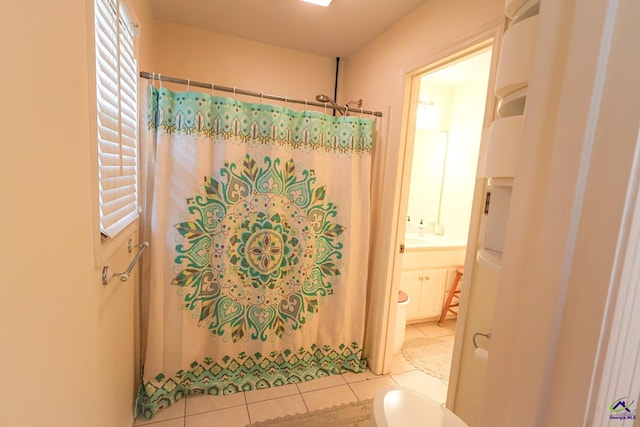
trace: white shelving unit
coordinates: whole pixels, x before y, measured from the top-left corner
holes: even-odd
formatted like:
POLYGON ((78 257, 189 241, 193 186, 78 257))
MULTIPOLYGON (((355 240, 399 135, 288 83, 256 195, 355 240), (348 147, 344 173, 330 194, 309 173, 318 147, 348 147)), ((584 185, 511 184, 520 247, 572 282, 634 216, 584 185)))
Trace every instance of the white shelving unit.
POLYGON ((538 29, 539 0, 506 0, 505 13, 510 19, 510 24, 503 38, 496 79, 495 94, 499 100, 496 118, 489 129, 488 136, 489 140, 484 175, 488 180, 485 208, 486 222, 483 248, 478 251, 477 259, 480 264, 495 270, 501 270, 503 244, 506 225, 508 219, 512 185, 515 176, 520 147, 524 138, 524 119, 526 111, 526 99, 538 29))

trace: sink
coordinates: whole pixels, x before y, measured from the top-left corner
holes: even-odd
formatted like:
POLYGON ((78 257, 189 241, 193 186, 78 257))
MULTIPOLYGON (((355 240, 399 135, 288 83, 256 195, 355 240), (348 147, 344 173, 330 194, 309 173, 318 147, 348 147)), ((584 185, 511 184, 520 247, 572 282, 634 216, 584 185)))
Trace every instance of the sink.
POLYGON ((452 235, 436 235, 431 233, 420 236, 413 233, 405 234, 404 243, 406 248, 452 247, 466 247, 466 240, 467 239, 452 235))

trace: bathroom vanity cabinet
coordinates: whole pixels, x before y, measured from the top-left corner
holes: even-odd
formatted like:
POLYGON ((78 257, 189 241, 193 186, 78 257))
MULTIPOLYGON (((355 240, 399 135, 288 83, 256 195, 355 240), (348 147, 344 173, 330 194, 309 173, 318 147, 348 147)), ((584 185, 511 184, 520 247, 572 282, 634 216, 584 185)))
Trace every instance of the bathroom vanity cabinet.
POLYGON ((447 273, 447 269, 436 269, 434 270, 410 270, 401 272, 401 289, 409 295, 410 301, 407 313, 407 319, 411 320, 434 317, 440 315, 444 296, 444 292, 447 273))
POLYGON ((400 289, 409 295, 410 300, 407 310, 407 323, 414 323, 439 319, 446 294, 454 282, 456 268, 464 264, 465 248, 458 246, 419 246, 411 247, 407 246, 402 261, 402 269, 400 277, 400 289))

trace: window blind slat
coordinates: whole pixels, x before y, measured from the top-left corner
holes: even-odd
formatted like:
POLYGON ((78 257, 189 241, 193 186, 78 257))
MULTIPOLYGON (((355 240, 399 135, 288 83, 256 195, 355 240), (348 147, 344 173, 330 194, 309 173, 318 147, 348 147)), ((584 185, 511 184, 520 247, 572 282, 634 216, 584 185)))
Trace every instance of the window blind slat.
POLYGON ((137 209, 135 203, 130 203, 122 206, 118 208, 111 210, 108 212, 103 212, 104 222, 105 228, 107 229, 111 226, 130 214, 135 213, 137 209))
POLYGON ((133 163, 131 162, 136 162, 136 154, 135 150, 130 147, 122 147, 120 155, 121 155, 123 165, 129 165, 133 163))
POLYGON ((129 223, 136 219, 136 209, 134 205, 130 206, 124 207, 109 214, 104 214, 104 227, 108 230, 112 227, 117 224, 121 224, 120 228, 125 228, 123 227, 129 224, 122 224, 126 220, 130 220, 129 223))
POLYGON ((136 160, 136 152, 137 154, 136 148, 123 145, 122 147, 121 145, 121 155, 123 159, 123 160, 129 158, 136 160))
POLYGON ((116 106, 118 102, 119 96, 118 92, 119 92, 117 83, 113 81, 113 76, 109 75, 108 73, 101 69, 99 71, 97 76, 98 94, 101 97, 106 101, 110 101, 110 103, 116 106))
POLYGON ((100 168, 102 172, 100 178, 101 179, 108 178, 112 178, 116 177, 120 175, 120 166, 118 163, 117 165, 103 164, 100 168))
POLYGON ((118 200, 106 203, 103 206, 102 214, 106 217, 107 221, 111 223, 118 221, 121 217, 126 215, 133 211, 137 210, 136 209, 135 197, 132 196, 129 200, 118 200))
POLYGON ((109 235, 115 235, 129 224, 137 219, 137 208, 130 211, 122 209, 124 210, 116 212, 109 216, 105 216, 105 229, 109 235))
POLYGON ((126 185, 121 187, 107 188, 103 189, 103 193, 102 197, 103 201, 103 210, 109 214, 124 205, 135 201, 135 194, 131 191, 135 189, 135 185, 126 185))
POLYGON ((119 144, 116 144, 110 141, 99 140, 99 148, 101 149, 100 158, 104 157, 117 156, 119 159, 121 150, 119 144))
POLYGON ((107 96, 110 94, 112 95, 107 99, 118 99, 118 85, 114 78, 117 76, 117 71, 115 68, 111 68, 110 65, 105 63, 106 64, 99 64, 99 67, 97 69, 97 78, 99 86, 101 93, 105 93, 107 96))
MULTIPOLYGON (((105 128, 105 129, 109 129, 117 133, 119 128, 118 121, 118 116, 113 115, 114 110, 108 108, 108 104, 103 106, 106 108, 98 108, 98 125, 105 128)), ((104 103, 99 102, 97 107, 102 107, 104 103)))
POLYGON ((100 181, 100 185, 103 191, 111 190, 117 187, 122 187, 134 185, 136 184, 136 178, 133 174, 128 176, 120 176, 108 179, 103 177, 100 181))
POLYGON ((137 125, 135 119, 123 115, 121 118, 121 129, 122 133, 131 138, 135 138, 137 134, 137 125))

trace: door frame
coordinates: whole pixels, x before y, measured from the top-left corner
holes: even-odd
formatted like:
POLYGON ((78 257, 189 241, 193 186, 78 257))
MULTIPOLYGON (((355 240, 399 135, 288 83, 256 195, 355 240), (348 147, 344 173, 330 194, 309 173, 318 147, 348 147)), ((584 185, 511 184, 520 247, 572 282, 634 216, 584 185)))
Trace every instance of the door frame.
MULTIPOLYGON (((398 212, 406 212, 408 201, 411 157, 413 149, 420 77, 427 72, 433 71, 476 51, 492 46, 492 55, 483 125, 483 129, 487 128, 494 119, 497 103, 494 94, 495 80, 502 37, 505 27, 505 20, 500 18, 450 43, 437 53, 426 58, 419 63, 403 71, 405 78, 405 86, 399 151, 401 158, 396 182, 400 182, 398 212)), ((392 296, 398 294, 402 260, 400 248, 404 241, 405 225, 404 216, 397 215, 394 234, 391 240, 395 246, 390 252, 391 272, 387 286, 392 291, 388 294, 392 296)), ((468 238, 468 242, 474 247, 479 234, 484 193, 484 179, 476 180, 468 238)), ((387 309, 388 319, 386 331, 382 331, 386 345, 383 351, 383 372, 390 372, 392 363, 392 347, 396 316, 396 302, 394 298, 389 298, 387 309)), ((458 376, 461 347, 457 339, 454 344, 452 365, 447 402, 447 407, 453 407, 458 376)), ((463 299, 459 308, 457 331, 464 330, 466 305, 463 299)), ((479 172, 486 156, 487 144, 484 131, 480 147, 478 165, 479 172)), ((465 273, 471 275, 475 257, 468 249, 465 259, 465 273)))

